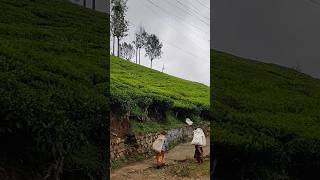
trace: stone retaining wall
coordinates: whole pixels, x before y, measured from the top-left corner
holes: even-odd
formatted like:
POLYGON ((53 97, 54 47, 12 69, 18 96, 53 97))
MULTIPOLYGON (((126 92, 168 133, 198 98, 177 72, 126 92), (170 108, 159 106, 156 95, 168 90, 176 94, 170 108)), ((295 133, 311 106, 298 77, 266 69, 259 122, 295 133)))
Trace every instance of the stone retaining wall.
MULTIPOLYGON (((110 160, 115 160, 129 157, 133 157, 139 155, 139 156, 143 155, 143 156, 147 157, 153 154, 152 144, 158 136, 158 133, 150 133, 145 135, 139 136, 128 136, 125 138, 119 138, 114 135, 111 135, 110 148, 110 160)), ((182 141, 192 137, 195 126, 183 126, 185 127, 171 129, 167 130, 167 136, 169 147, 182 141)), ((203 125, 199 127, 201 127, 204 131, 207 137, 210 133, 210 129, 209 125, 203 125)))

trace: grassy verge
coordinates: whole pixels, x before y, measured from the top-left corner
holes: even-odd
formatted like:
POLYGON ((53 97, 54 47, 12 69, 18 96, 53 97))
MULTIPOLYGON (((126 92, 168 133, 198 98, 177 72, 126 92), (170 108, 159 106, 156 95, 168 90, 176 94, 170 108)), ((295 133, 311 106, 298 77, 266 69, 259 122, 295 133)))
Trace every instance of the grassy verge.
POLYGON ((119 159, 111 161, 110 166, 111 170, 117 169, 122 167, 130 163, 132 163, 140 161, 147 159, 151 157, 151 155, 145 154, 139 154, 141 155, 137 155, 129 157, 119 159))
POLYGON ((185 123, 180 120, 176 118, 170 113, 166 113, 166 119, 164 122, 150 121, 143 122, 133 121, 131 123, 133 133, 140 135, 140 134, 155 133, 159 132, 162 129, 167 129, 180 128, 186 125, 185 124, 185 123))
POLYGON ((165 174, 166 172, 174 176, 181 177, 196 178, 200 178, 206 176, 206 177, 210 177, 210 156, 208 156, 204 158, 204 162, 202 164, 198 164, 194 159, 189 159, 185 161, 176 163, 176 164, 171 165, 166 169, 165 174))

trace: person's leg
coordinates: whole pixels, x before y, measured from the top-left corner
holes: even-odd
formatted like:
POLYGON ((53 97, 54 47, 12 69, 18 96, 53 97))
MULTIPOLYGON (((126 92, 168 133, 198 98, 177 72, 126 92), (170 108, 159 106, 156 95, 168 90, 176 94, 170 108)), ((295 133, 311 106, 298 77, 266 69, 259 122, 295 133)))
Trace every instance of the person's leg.
POLYGON ((163 166, 165 164, 164 159, 165 152, 163 150, 161 153, 161 165, 163 166))
POLYGON ((203 149, 204 148, 200 147, 200 162, 203 163, 203 149))
POLYGON ((199 164, 201 161, 201 153, 200 148, 197 144, 196 149, 196 159, 199 164))
POLYGON ((161 153, 157 153, 156 155, 157 167, 158 168, 160 166, 161 162, 161 153))

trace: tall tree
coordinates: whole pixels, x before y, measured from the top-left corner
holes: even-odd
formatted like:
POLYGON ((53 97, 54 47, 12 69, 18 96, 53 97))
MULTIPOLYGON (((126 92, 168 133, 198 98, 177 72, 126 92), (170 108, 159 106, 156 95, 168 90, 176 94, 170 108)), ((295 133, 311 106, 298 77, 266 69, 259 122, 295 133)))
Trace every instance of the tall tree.
POLYGON ((151 62, 150 64, 150 68, 152 68, 152 63, 154 59, 157 59, 161 57, 162 52, 161 50, 163 45, 162 44, 156 35, 152 34, 148 36, 147 35, 145 46, 146 53, 145 56, 148 56, 151 62))
POLYGON ((83 0, 83 6, 86 7, 86 0, 83 0))
POLYGON ((142 26, 139 26, 139 27, 135 34, 135 41, 132 42, 134 43, 136 50, 136 63, 138 63, 138 53, 139 55, 139 65, 140 63, 140 51, 143 46, 144 46, 145 42, 145 38, 147 35, 146 31, 145 30, 142 26))
MULTIPOLYGON (((111 0, 111 7, 112 5, 111 12, 111 25, 113 37, 115 40, 115 36, 117 39, 117 43, 118 51, 117 55, 119 58, 120 54, 120 40, 124 37, 128 35, 127 33, 128 29, 128 22, 125 18, 127 9, 127 4, 126 6, 127 0, 111 0)), ((114 55, 114 51, 113 49, 113 53, 114 55)))
POLYGON ((124 42, 124 44, 123 42, 120 46, 120 54, 122 58, 123 56, 123 58, 128 60, 132 59, 135 53, 135 50, 133 45, 129 43, 124 42))

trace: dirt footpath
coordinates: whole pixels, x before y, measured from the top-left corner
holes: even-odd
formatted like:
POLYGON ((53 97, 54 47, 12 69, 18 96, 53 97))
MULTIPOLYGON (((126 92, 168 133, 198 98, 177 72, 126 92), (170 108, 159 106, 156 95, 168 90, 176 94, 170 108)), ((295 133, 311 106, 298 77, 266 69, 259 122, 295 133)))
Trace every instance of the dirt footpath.
MULTIPOLYGON (((141 161, 129 164, 125 166, 115 170, 111 171, 111 180, 136 180, 153 179, 153 180, 162 179, 210 179, 209 173, 210 165, 210 160, 206 159, 204 164, 199 165, 193 160, 194 150, 194 146, 188 142, 176 146, 167 153, 165 155, 166 166, 160 169, 154 168, 155 162, 154 157, 141 161), (187 174, 187 168, 191 172, 199 172, 192 174, 187 174)), ((207 138, 207 145, 203 147, 204 152, 204 156, 210 156, 210 140, 211 139, 207 138)))

